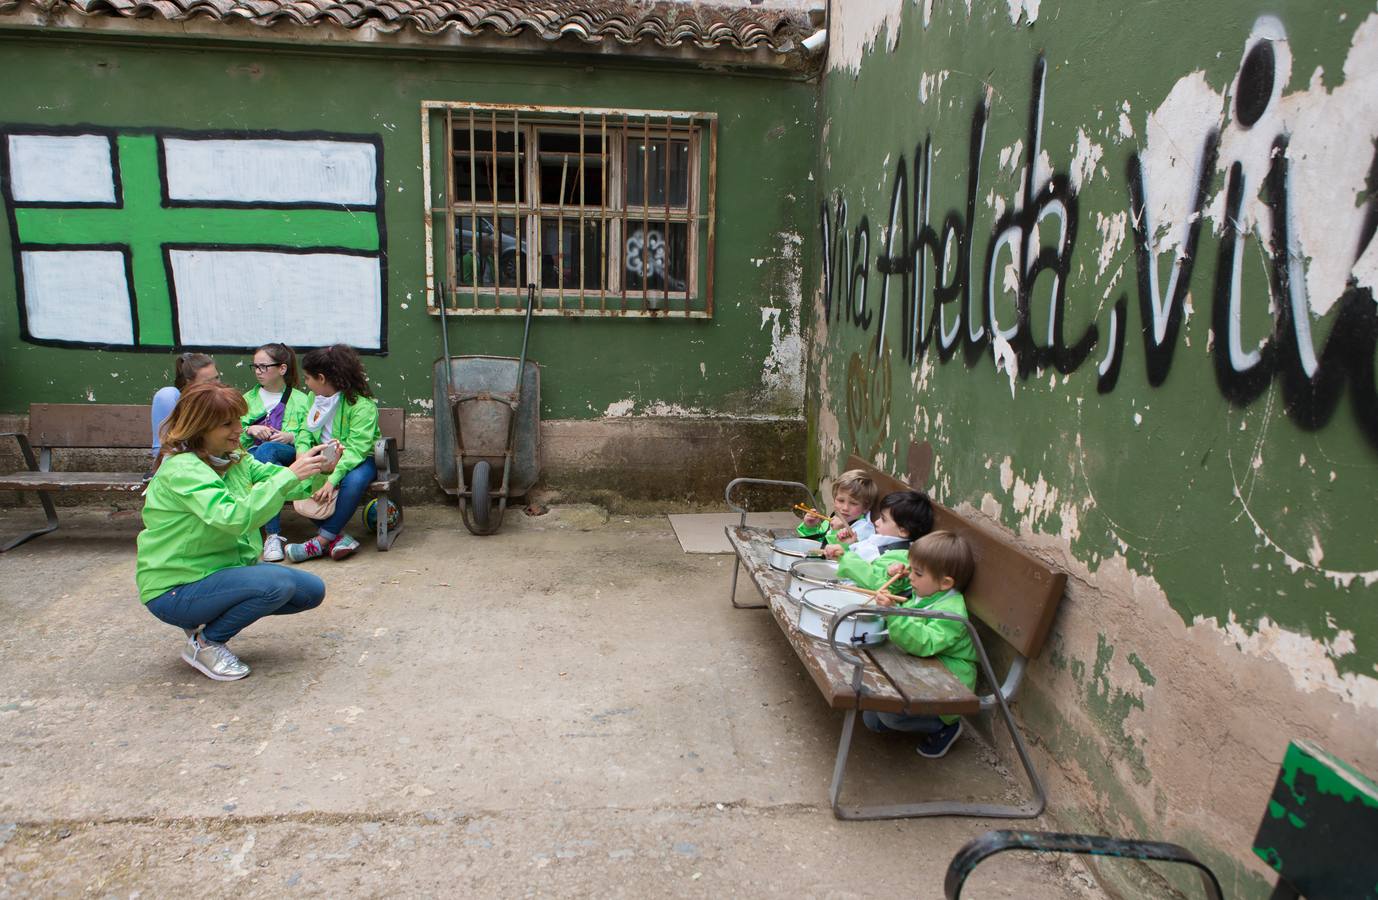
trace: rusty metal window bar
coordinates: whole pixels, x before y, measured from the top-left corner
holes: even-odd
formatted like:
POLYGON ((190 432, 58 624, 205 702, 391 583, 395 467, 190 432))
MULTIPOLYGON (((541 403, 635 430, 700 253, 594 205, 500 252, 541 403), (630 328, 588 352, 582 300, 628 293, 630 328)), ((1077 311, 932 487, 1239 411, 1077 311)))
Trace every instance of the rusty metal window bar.
POLYGON ((425 102, 422 106, 423 173, 428 205, 426 224, 427 310, 438 315, 437 292, 440 283, 447 285, 446 311, 458 314, 522 313, 527 283, 538 285, 538 314, 712 317, 717 119, 712 113, 425 102))

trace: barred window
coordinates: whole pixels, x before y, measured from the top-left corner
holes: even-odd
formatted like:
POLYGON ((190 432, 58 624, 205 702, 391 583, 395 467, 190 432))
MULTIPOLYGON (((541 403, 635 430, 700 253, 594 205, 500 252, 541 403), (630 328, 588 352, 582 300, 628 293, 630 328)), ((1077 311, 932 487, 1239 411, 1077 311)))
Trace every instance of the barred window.
POLYGON ((428 309, 438 313, 437 294, 443 284, 447 313, 523 313, 528 284, 537 286, 537 312, 558 314, 711 317, 714 196, 716 173, 716 116, 706 113, 445 103, 423 102, 423 168, 430 209, 426 220, 428 309))

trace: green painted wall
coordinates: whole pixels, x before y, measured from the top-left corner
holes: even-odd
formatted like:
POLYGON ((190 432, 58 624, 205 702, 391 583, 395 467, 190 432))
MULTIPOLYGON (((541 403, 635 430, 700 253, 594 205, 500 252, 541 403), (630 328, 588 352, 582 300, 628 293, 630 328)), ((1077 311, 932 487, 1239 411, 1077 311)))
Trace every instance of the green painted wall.
MULTIPOLYGON (((808 262, 800 247, 815 207, 809 174, 815 159, 815 86, 773 77, 742 77, 608 60, 539 64, 455 54, 425 56, 372 49, 322 51, 107 37, 76 41, 71 35, 0 33, 0 123, 60 127, 86 124, 116 129, 153 129, 318 131, 373 136, 383 145, 388 355, 365 359, 381 400, 423 414, 429 411, 431 363, 440 353, 438 324, 425 313, 420 104, 424 99, 712 111, 720 116, 715 315, 711 321, 536 319, 530 354, 544 365, 542 414, 547 418, 593 418, 605 412, 734 416, 799 414, 798 335, 800 273, 808 262)), ((29 402, 141 402, 167 380, 171 354, 55 348, 20 340, 10 232, 0 233, 0 412, 24 412, 29 402)), ((203 210, 163 210, 156 202, 94 218, 20 210, 23 227, 84 240, 133 231, 140 298, 140 323, 152 337, 169 338, 166 310, 146 309, 145 287, 162 279, 161 264, 143 265, 166 234, 185 240, 220 238, 236 230, 265 241, 335 226, 311 218, 346 215, 298 210, 205 218, 203 210)), ((520 347, 521 320, 461 320, 452 325, 452 353, 515 354, 520 347)), ((368 249, 379 240, 371 215, 344 227, 340 244, 368 249)), ((234 383, 252 384, 245 354, 220 353, 221 368, 234 383)), ((121 160, 132 167, 150 137, 121 133, 121 160)))
POLYGON ((1309 729, 1321 745, 1355 747, 1361 768, 1378 765, 1378 550, 1371 511, 1378 488, 1378 398, 1374 387, 1378 101, 1374 85, 1378 22, 1373 3, 1106 4, 1077 0, 942 3, 897 1, 841 10, 822 92, 817 287, 810 324, 808 419, 819 478, 855 449, 900 472, 910 440, 932 440, 937 451, 935 495, 946 504, 980 510, 1074 573, 1073 588, 1022 711, 1056 756, 1101 798, 1060 797, 1108 829, 1198 842, 1245 896, 1262 892, 1262 871, 1249 863, 1247 834, 1256 825, 1286 739, 1309 729), (1171 760, 1203 770, 1220 764, 1251 772, 1254 795, 1187 797, 1171 760), (1235 711, 1210 707, 1226 694, 1249 705, 1257 735, 1232 734, 1235 711), (1182 293, 1167 294, 1175 259, 1182 258, 1182 293), (1234 831, 1213 832, 1212 815, 1227 819, 1234 831))

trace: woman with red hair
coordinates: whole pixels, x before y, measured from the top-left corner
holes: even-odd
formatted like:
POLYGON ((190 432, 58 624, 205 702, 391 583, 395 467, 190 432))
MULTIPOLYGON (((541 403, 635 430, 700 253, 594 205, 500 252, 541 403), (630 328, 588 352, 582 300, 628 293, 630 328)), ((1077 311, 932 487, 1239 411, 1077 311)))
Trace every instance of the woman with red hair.
POLYGON ((288 467, 262 463, 242 451, 240 439, 246 402, 234 388, 207 382, 186 389, 162 427, 162 446, 142 512, 144 527, 137 539, 136 579, 143 604, 160 620, 183 628, 188 638, 181 658, 212 679, 226 681, 244 678, 250 670, 225 644, 243 629, 264 616, 296 613, 317 607, 324 598, 325 584, 314 575, 278 565, 256 563, 261 552, 260 527, 277 514, 286 500, 310 496, 309 480, 321 471, 320 447, 304 452, 288 467))

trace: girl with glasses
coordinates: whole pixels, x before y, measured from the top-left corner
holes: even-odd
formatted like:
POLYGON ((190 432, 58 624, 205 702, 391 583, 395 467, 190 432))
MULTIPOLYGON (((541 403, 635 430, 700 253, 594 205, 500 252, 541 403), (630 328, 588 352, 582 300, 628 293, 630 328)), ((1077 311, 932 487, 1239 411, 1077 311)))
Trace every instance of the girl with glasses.
MULTIPOLYGON (((269 343, 258 348, 254 354, 252 367, 258 386, 244 393, 247 410, 241 420, 242 427, 241 444, 257 461, 284 466, 290 465, 297 456, 296 434, 310 406, 308 393, 298 388, 297 361, 293 349, 283 343, 269 343)), ((265 525, 262 559, 267 562, 281 562, 284 557, 284 543, 280 533, 280 516, 275 515, 265 525)))

